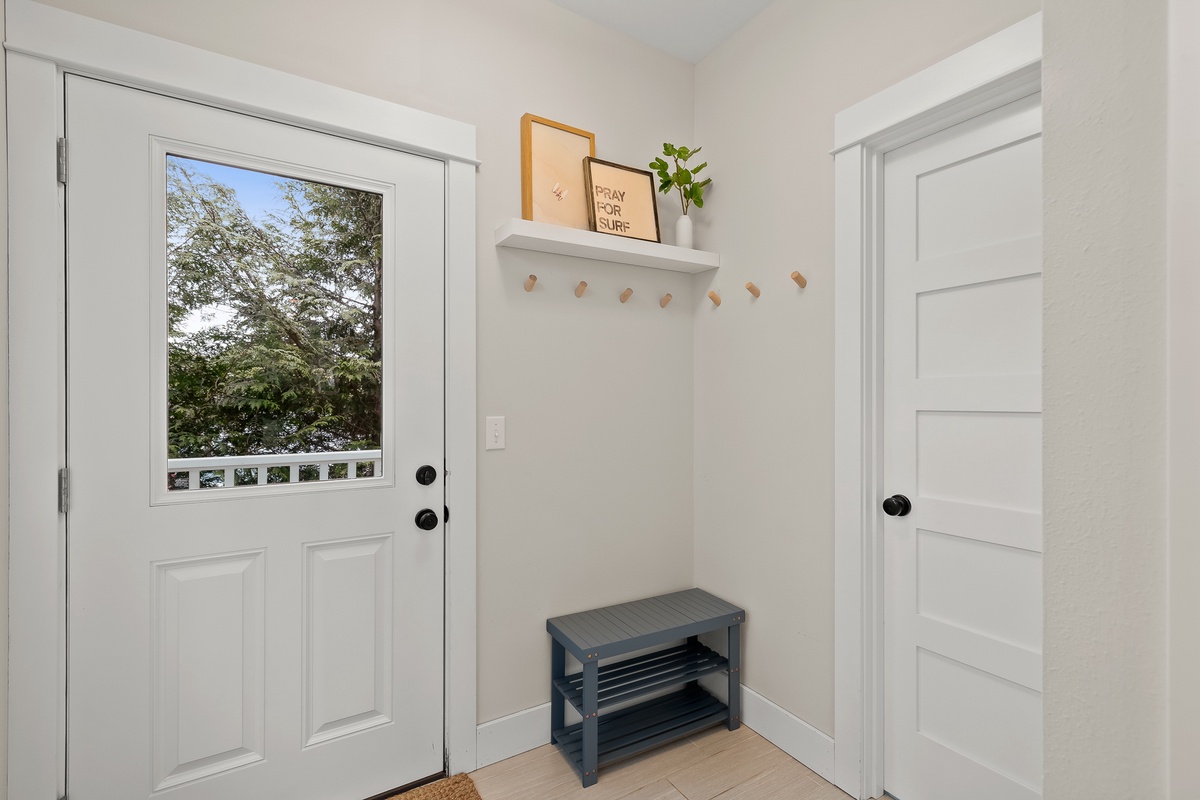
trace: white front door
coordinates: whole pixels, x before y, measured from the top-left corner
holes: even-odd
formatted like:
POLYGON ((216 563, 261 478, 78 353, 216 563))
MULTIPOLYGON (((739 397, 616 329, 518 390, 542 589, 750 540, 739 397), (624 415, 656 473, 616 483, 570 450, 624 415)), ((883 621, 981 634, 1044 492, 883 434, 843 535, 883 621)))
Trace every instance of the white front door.
POLYGON ((886 506, 884 529, 885 789, 900 800, 1018 800, 1042 796, 1041 262, 1041 96, 1036 94, 888 153, 884 163, 884 498, 903 494, 912 504, 907 515, 899 498, 886 506))
POLYGON ((440 772, 443 767, 443 401, 444 163, 115 85, 71 76, 66 86, 68 261, 68 789, 73 800, 288 798, 359 800, 440 772))

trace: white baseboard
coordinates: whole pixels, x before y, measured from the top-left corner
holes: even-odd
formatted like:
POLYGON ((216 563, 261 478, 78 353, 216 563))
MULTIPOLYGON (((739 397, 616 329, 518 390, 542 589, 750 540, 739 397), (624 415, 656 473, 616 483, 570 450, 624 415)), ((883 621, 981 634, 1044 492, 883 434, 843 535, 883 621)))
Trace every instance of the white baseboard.
POLYGON ((477 768, 481 768, 550 743, 550 703, 540 705, 477 726, 477 768))
MULTIPOLYGON (((743 720, 747 726, 827 780, 833 781, 834 767, 834 743, 833 739, 754 691, 742 686, 743 720)), ((550 704, 547 703, 479 725, 477 729, 477 769, 512 757, 549 743, 550 704)))
POLYGON ((747 687, 742 686, 743 721, 750 728, 831 783, 834 775, 834 740, 794 715, 747 687))

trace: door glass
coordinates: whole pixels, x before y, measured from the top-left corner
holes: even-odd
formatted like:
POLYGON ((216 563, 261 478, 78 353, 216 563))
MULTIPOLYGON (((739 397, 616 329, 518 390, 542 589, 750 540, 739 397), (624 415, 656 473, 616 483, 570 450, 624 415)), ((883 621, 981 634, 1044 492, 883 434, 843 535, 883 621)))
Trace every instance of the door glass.
POLYGON ((384 337, 382 195, 369 192, 171 155, 167 157, 167 267, 168 341, 167 490, 185 491, 377 477, 381 474, 383 357, 384 337))

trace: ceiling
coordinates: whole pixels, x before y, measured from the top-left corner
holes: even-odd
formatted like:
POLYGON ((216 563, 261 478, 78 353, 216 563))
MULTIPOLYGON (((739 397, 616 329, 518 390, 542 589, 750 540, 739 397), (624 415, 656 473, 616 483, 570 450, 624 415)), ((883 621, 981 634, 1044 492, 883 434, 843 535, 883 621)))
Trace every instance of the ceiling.
POLYGON ((695 64, 769 4, 773 0, 549 0, 557 5, 650 45, 664 52, 695 64))

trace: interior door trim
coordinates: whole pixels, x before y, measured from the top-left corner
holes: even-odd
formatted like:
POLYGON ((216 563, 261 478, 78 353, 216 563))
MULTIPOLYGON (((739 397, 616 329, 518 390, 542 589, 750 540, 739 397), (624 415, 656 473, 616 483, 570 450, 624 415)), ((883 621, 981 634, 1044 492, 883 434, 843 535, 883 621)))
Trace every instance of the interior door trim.
POLYGON ((883 586, 880 503, 882 499, 882 295, 879 275, 882 234, 882 161, 887 152, 1041 90, 1042 16, 1040 12, 837 114, 834 126, 835 215, 834 446, 834 783, 853 797, 865 800, 883 792, 883 586))
POLYGON ((446 351, 446 496, 455 514, 445 533, 445 764, 450 771, 470 771, 476 766, 476 565, 475 128, 468 125, 24 0, 6 0, 6 35, 9 118, 9 196, 22 198, 10 206, 9 268, 10 418, 21 421, 10 432, 8 797, 53 800, 65 794, 66 612, 65 518, 58 511, 56 474, 67 462, 65 420, 65 188, 56 182, 56 142, 64 134, 63 101, 64 73, 72 72, 445 161, 446 165, 446 351))

